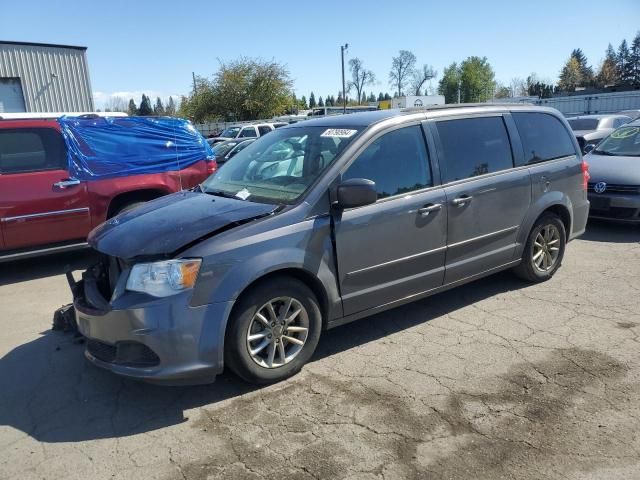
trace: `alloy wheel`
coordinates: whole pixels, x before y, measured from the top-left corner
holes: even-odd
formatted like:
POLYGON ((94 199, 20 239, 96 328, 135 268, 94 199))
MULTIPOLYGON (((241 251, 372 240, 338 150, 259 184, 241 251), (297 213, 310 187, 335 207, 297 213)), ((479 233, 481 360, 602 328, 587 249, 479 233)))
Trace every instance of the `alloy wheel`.
POLYGON ((533 252, 532 259, 534 267, 539 271, 543 272, 547 272, 554 268, 558 259, 560 251, 560 232, 556 226, 552 224, 547 224, 540 230, 535 239, 533 246, 533 252))
POLYGON ((255 363, 264 368, 278 368, 288 363, 296 357, 304 347, 309 331, 309 316, 301 302, 291 297, 278 297, 269 301, 257 310, 251 321, 247 332, 246 345, 250 356, 255 363))

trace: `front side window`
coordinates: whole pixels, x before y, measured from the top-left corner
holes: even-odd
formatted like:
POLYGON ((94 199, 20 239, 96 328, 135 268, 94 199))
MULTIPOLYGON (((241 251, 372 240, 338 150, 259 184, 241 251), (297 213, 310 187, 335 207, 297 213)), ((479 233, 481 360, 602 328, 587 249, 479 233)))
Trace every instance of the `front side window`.
POLYGON ((239 138, 257 137, 257 135, 254 127, 245 127, 241 132, 239 136, 239 138))
POLYGON ((412 126, 395 130, 381 136, 368 146, 349 167, 342 177, 343 181, 354 178, 365 178, 375 182, 379 199, 418 190, 432 185, 432 180, 424 137, 420 126, 412 126))
POLYGON ((436 126, 442 147, 444 159, 441 163, 444 182, 450 182, 513 168, 513 159, 507 131, 502 116, 436 121, 436 126))
POLYGON ((599 121, 597 118, 574 118, 567 120, 570 126, 573 131, 594 130, 598 129, 599 121))
POLYGON ((232 138, 236 138, 236 137, 240 131, 240 127, 230 127, 226 129, 218 136, 223 137, 232 138))
POLYGON ((270 127, 266 126, 260 126, 259 125, 258 130, 261 136, 266 135, 266 134, 271 132, 272 131, 270 127))
POLYGON ((275 130, 269 134, 254 141, 222 166, 217 173, 208 178, 202 185, 202 191, 215 195, 229 196, 249 201, 282 204, 294 203, 315 181, 330 164, 358 134, 357 128, 335 129, 323 127, 301 127, 275 130))
POLYGON ((66 151, 62 137, 57 130, 50 128, 25 128, 23 129, 8 129, 0 130, 0 173, 6 174, 31 172, 66 168, 66 151))
POLYGON ((522 141, 525 156, 524 159, 525 164, 530 164, 554 159, 574 155, 576 154, 574 143, 569 133, 559 119, 551 115, 543 113, 525 112, 513 112, 512 115, 522 141))

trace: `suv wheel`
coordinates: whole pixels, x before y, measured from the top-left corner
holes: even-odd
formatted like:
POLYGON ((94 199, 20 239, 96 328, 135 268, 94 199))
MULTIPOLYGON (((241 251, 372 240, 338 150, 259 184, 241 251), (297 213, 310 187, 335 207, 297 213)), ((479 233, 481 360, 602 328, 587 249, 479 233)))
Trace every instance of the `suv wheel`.
POLYGON ((521 263, 514 270, 517 276, 529 282, 541 282, 550 279, 560 267, 564 254, 566 242, 566 233, 564 225, 560 218, 556 214, 546 213, 539 218, 529 235, 523 254, 521 263))
POLYGON ((268 383, 282 380, 297 373, 313 354, 319 340, 322 323, 321 315, 317 300, 312 291, 301 282, 285 277, 280 277, 254 287, 241 298, 230 320, 225 340, 225 361, 236 374, 251 383, 268 383))

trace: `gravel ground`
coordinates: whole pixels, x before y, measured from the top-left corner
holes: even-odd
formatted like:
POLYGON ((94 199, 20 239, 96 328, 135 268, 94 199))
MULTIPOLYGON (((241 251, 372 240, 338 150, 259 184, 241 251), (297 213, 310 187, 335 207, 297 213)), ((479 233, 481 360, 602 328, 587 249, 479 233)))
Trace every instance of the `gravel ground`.
POLYGON ((71 300, 62 271, 68 263, 79 269, 92 260, 88 252, 0 265, 0 479, 214 479, 218 478, 373 479, 383 478, 484 479, 508 478, 617 479, 640 478, 640 228, 593 223, 584 237, 569 244, 563 267, 550 282, 533 286, 519 282, 508 272, 324 333, 313 361, 294 379, 257 389, 226 373, 212 385, 186 388, 159 387, 121 379, 85 363, 80 346, 70 336, 49 331, 53 309, 71 300))

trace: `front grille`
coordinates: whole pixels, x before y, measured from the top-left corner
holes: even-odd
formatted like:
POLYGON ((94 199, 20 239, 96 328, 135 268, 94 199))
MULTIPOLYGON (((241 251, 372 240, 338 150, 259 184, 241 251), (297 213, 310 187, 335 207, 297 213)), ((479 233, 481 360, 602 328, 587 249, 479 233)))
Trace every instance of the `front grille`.
POLYGON ((591 214, 597 216, 606 217, 614 219, 630 219, 634 217, 639 210, 634 208, 616 207, 611 207, 607 210, 591 209, 591 214))
POLYGON ((103 362, 129 366, 147 367, 159 365, 160 360, 157 354, 147 346, 138 342, 128 341, 118 342, 115 346, 91 339, 87 343, 87 349, 90 354, 103 362))
MULTIPOLYGON (((607 184, 606 189, 604 193, 612 193, 635 194, 640 194, 640 185, 633 185, 611 184, 607 184)), ((590 192, 594 192, 594 186, 597 184, 594 182, 588 184, 588 189, 590 192)))
POLYGON ((100 360, 109 363, 115 362, 117 350, 115 346, 110 345, 94 340, 89 340, 87 344, 87 349, 91 355, 100 360))

